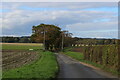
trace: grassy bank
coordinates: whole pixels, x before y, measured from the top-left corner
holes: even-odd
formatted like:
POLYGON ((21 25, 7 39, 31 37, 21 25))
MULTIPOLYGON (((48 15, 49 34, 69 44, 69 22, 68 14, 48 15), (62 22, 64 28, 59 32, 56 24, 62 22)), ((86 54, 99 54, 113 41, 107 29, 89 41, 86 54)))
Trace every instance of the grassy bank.
POLYGON ((52 52, 40 52, 39 50, 39 54, 41 55, 38 60, 33 62, 34 63, 28 64, 19 68, 12 69, 8 71, 4 72, 3 71, 3 76, 4 80, 6 78, 24 78, 26 79, 29 78, 27 79, 32 78, 37 78, 43 80, 50 79, 51 78, 55 78, 57 71, 58 71, 58 67, 55 56, 54 55, 52 52))
POLYGON ((101 64, 100 64, 87 60, 84 59, 84 53, 82 52, 75 52, 71 50, 73 48, 68 48, 63 51, 65 52, 62 52, 62 53, 71 57, 79 61, 92 65, 96 67, 101 68, 101 69, 111 73, 114 75, 118 75, 119 74, 117 70, 113 69, 110 68, 101 64))

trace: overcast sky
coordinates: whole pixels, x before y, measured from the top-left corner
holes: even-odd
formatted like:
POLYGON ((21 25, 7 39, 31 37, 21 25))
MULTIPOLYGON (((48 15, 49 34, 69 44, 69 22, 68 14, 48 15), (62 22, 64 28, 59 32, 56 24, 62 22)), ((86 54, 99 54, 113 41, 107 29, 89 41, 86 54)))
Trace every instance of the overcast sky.
POLYGON ((73 33, 74 38, 76 35, 76 37, 93 38, 117 38, 118 36, 118 3, 108 2, 101 2, 103 3, 97 2, 99 3, 91 2, 74 2, 76 3, 70 2, 72 3, 68 2, 59 3, 51 2, 52 3, 47 2, 43 3, 43 2, 6 2, 6 3, 4 2, 2 7, 0 10, 0 14, 2 14, 2 17, 0 17, 0 24, 2 24, 2 34, 0 34, 1 35, 9 35, 18 36, 31 35, 32 33, 32 27, 33 25, 37 25, 41 23, 49 24, 53 24, 57 25, 63 29, 61 30, 67 30, 72 33, 73 33))

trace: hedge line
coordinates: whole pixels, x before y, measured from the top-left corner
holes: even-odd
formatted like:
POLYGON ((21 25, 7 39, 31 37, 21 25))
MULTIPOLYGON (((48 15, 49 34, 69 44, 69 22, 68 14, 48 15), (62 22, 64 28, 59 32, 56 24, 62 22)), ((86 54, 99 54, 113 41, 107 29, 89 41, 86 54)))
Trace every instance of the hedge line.
POLYGON ((105 67, 107 67, 115 70, 120 71, 119 59, 118 55, 119 57, 120 55, 118 51, 119 51, 118 45, 101 45, 97 46, 85 46, 81 48, 83 48, 84 58, 86 60, 90 60, 88 61, 94 62, 100 64, 101 64, 105 67))

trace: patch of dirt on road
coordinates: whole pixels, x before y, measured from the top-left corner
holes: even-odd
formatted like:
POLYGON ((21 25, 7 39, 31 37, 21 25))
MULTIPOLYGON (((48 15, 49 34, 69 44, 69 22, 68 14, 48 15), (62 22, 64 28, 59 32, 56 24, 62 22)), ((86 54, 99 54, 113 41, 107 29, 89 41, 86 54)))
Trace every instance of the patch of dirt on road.
POLYGON ((33 51, 26 51, 14 50, 16 51, 12 50, 6 50, 2 51, 2 67, 3 71, 11 69, 18 67, 21 67, 23 65, 28 64, 37 59, 38 59, 39 56, 37 52, 33 51))

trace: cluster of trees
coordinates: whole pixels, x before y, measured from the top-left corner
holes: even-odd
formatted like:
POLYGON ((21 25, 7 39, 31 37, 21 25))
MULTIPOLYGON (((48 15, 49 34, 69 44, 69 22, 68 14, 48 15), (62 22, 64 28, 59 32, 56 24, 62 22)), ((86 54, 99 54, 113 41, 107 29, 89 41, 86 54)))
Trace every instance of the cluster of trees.
POLYGON ((45 50, 52 50, 50 51, 56 50, 57 51, 63 49, 63 47, 67 47, 71 45, 72 45, 72 34, 67 31, 61 31, 61 27, 60 29, 59 27, 55 25, 45 24, 39 24, 41 25, 33 26, 32 33, 33 33, 31 37, 32 41, 42 43, 44 43, 45 50))

